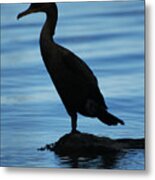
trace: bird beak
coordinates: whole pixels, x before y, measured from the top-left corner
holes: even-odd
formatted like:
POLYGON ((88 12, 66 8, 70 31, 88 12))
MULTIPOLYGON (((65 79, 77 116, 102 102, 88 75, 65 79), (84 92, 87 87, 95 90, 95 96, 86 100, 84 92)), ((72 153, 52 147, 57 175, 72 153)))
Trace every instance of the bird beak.
POLYGON ((19 14, 18 13, 17 19, 23 18, 22 17, 32 13, 34 12, 32 9, 28 8, 27 10, 19 14))

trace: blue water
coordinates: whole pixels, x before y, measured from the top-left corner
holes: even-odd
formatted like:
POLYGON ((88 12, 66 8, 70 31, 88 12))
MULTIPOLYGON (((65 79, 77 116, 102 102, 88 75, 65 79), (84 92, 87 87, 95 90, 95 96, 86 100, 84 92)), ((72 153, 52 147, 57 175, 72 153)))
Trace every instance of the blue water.
MULTIPOLYGON (((29 4, 2 4, 1 7, 1 166, 8 166, 35 167, 59 167, 97 168, 116 169, 144 169, 144 150, 134 150, 124 151, 109 157, 98 156, 89 158, 79 157, 75 158, 67 157, 60 157, 51 152, 46 151, 42 152, 36 150, 44 145, 58 140, 61 136, 70 131, 70 119, 46 71, 40 54, 39 43, 39 35, 46 16, 40 13, 27 16, 19 21, 16 18, 17 14, 27 8, 29 4)), ((103 124, 96 119, 87 118, 79 115, 78 122, 78 129, 83 132, 92 133, 101 136, 107 136, 113 138, 140 138, 144 137, 144 1, 137 0, 137 1, 94 2, 72 3, 58 3, 59 17, 55 37, 55 41, 71 50, 84 60, 92 69, 98 79, 100 88, 104 96, 110 112, 116 115, 125 121, 125 126, 109 127, 103 124)))

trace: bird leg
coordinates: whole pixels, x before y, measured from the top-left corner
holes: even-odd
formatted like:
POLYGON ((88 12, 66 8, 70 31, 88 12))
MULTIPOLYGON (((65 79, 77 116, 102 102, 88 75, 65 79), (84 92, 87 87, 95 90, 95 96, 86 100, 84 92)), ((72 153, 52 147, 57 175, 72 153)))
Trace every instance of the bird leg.
POLYGON ((76 130, 77 126, 77 114, 73 114, 72 116, 71 114, 71 129, 72 127, 71 133, 78 133, 80 132, 76 130))

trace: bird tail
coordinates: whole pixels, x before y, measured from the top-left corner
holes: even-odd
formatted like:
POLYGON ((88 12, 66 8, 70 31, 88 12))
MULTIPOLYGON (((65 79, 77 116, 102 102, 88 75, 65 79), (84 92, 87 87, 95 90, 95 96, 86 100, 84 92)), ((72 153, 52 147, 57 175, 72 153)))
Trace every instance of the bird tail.
POLYGON ((115 116, 106 111, 105 111, 101 113, 98 117, 99 120, 104 123, 110 126, 113 125, 118 125, 119 124, 124 125, 125 123, 121 120, 115 116))

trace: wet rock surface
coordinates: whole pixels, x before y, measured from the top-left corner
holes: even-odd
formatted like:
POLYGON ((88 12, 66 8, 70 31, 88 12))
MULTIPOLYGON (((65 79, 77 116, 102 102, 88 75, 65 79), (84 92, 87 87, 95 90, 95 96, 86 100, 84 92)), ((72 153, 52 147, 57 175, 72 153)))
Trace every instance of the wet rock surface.
POLYGON ((66 134, 60 138, 57 142, 50 144, 48 144, 44 147, 39 148, 38 150, 42 150, 40 151, 47 150, 53 151, 57 154, 62 155, 87 155, 85 156, 94 155, 101 155, 110 152, 117 152, 128 149, 144 149, 145 145, 145 140, 144 138, 138 139, 113 139, 106 137, 100 137, 95 135, 84 133, 78 133, 74 134, 66 134))

